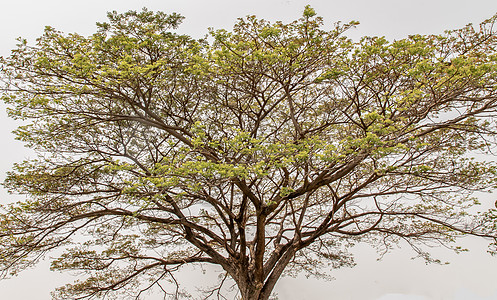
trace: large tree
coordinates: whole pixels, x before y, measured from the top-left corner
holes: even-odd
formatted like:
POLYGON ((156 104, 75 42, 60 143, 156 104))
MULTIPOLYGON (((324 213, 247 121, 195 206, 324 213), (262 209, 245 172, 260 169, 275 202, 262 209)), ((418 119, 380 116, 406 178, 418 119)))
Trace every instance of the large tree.
MULTIPOLYGON (((288 24, 270 22, 251 17, 240 19, 231 31, 211 31, 209 37, 199 40, 173 32, 183 19, 180 15, 146 11, 108 14, 109 22, 98 24, 98 32, 90 36, 66 35, 49 27, 33 46, 22 40, 10 57, 2 58, 3 99, 9 106, 10 115, 25 122, 16 131, 17 137, 40 156, 15 165, 5 181, 6 188, 26 196, 26 200, 2 207, 0 218, 0 267, 6 277, 32 265, 47 253, 60 248, 64 252, 51 263, 55 270, 77 270, 85 277, 54 292, 55 298, 140 297, 144 291, 157 289, 172 297, 181 297, 174 274, 187 264, 214 264, 220 266, 227 276, 237 284, 242 300, 268 299, 278 279, 286 272, 305 271, 318 276, 330 268, 354 265, 348 249, 357 242, 367 242, 384 251, 404 241, 429 262, 433 260, 424 248, 436 242, 460 250, 454 242, 459 236, 472 235, 489 238, 495 252, 495 210, 477 209, 473 192, 493 190, 497 182, 497 167, 490 161, 497 142, 497 35, 493 28, 497 16, 485 21, 476 30, 472 25, 440 35, 416 35, 390 42, 380 37, 365 37, 354 43, 343 34, 357 23, 338 24, 330 30, 323 29, 322 19, 308 6, 299 20, 288 24)), ((214 288, 205 297, 217 295, 214 288)))

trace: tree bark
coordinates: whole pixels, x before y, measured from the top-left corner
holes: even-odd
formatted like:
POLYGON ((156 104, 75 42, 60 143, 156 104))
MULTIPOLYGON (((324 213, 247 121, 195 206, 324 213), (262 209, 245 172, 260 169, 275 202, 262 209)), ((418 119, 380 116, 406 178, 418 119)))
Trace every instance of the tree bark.
POLYGON ((253 284, 250 284, 243 286, 243 290, 241 287, 240 290, 242 296, 242 300, 266 300, 270 297, 266 296, 266 298, 262 293, 261 294, 263 285, 261 284, 257 285, 253 284))
POLYGON ((263 274, 263 281, 257 280, 257 278, 254 274, 250 274, 239 272, 236 278, 236 282, 242 297, 241 300, 268 300, 277 282, 281 276, 284 270, 295 254, 297 249, 297 244, 295 244, 283 251, 278 261, 268 274, 263 274))

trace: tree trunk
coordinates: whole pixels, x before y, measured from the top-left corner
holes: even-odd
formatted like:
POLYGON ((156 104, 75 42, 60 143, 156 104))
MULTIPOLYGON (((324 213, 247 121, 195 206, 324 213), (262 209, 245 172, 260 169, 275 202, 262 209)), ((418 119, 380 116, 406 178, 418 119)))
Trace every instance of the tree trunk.
POLYGON ((266 295, 262 293, 263 284, 256 285, 254 284, 247 284, 245 285, 239 286, 240 292, 241 292, 242 300, 268 300, 270 295, 266 295))
POLYGON ((248 274, 242 274, 238 273, 239 277, 238 275, 236 282, 240 291, 243 300, 268 300, 276 284, 279 279, 285 268, 293 257, 295 255, 297 247, 291 247, 286 250, 274 267, 270 275, 264 278, 264 282, 257 282, 254 280, 254 276, 248 276, 248 274))
MULTIPOLYGON (((267 292, 265 293, 263 292, 264 288, 264 283, 258 282, 255 281, 253 275, 251 276, 245 272, 241 273, 241 271, 236 278, 236 282, 241 295, 241 300, 266 300, 270 298, 267 292)), ((272 291, 269 291, 269 295, 270 293, 272 291)))

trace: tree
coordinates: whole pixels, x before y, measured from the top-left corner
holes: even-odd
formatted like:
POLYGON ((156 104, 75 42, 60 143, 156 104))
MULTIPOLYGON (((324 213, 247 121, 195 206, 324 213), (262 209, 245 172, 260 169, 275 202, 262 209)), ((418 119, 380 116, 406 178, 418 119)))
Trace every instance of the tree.
POLYGON ((492 240, 490 251, 495 252, 497 234, 496 209, 477 211, 474 192, 492 190, 497 184, 497 167, 490 159, 496 143, 497 75, 497 35, 493 29, 497 16, 483 22, 477 31, 471 25, 439 35, 414 35, 391 43, 382 37, 365 37, 355 43, 343 34, 358 23, 338 24, 328 32, 309 5, 299 20, 288 24, 270 22, 251 17, 240 19, 231 32, 225 30, 211 31, 209 37, 198 40, 173 32, 183 19, 178 15, 147 11, 108 14, 108 23, 98 23, 98 32, 87 37, 76 34, 66 35, 48 27, 33 47, 23 39, 9 58, 2 58, 3 100, 10 106, 9 115, 26 122, 16 130, 17 137, 40 156, 15 165, 3 184, 13 192, 26 195, 25 201, 3 206, 0 221, 0 264, 4 276, 16 274, 56 248, 65 252, 52 262, 52 269, 82 271, 87 277, 56 290, 54 298, 140 297, 145 291, 157 289, 174 298, 183 295, 173 274, 187 264, 215 264, 226 272, 218 287, 209 291, 205 297, 218 296, 226 277, 235 281, 242 299, 268 299, 278 279, 285 273, 304 271, 317 276, 326 275, 326 268, 354 265, 349 247, 364 241, 385 252, 398 243, 406 242, 427 261, 437 261, 425 250, 427 245, 442 244, 460 252, 455 239, 469 234, 492 240))

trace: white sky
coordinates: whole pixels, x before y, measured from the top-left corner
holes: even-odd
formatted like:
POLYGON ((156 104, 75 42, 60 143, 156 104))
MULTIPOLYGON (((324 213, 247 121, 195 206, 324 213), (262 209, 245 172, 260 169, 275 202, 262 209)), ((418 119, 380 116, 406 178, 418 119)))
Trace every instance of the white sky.
MULTIPOLYGON (((291 21, 299 17, 305 4, 311 4, 328 25, 338 21, 358 20, 362 24, 349 34, 355 38, 365 35, 385 36, 390 39, 401 38, 414 33, 440 33, 445 29, 459 28, 470 22, 477 24, 497 12, 497 0, 485 0, 460 1, 452 0, 353 0, 345 1, 257 0, 253 1, 225 0, 163 0, 159 1, 103 0, 20 0, 14 1, 2 0, 0 15, 0 56, 6 56, 15 45, 15 38, 21 36, 31 41, 41 34, 46 24, 65 32, 77 32, 81 34, 92 34, 95 29, 95 22, 106 20, 106 12, 114 10, 122 12, 132 9, 139 10, 143 7, 168 12, 178 12, 187 17, 180 31, 200 37, 204 35, 209 27, 230 29, 237 17, 253 14, 269 20, 291 21)), ((464 246, 472 248, 471 252, 458 255, 439 249, 433 249, 445 260, 452 261, 448 266, 426 266, 422 261, 409 259, 413 254, 406 248, 394 251, 378 263, 376 253, 366 246, 358 249, 357 266, 351 269, 335 270, 330 273, 337 279, 333 281, 319 281, 302 277, 296 279, 283 278, 275 288, 281 300, 327 299, 374 300, 430 300, 434 299, 461 300, 497 300, 497 257, 491 257, 486 252, 486 243, 469 237, 464 242, 464 246)), ((34 299, 41 300, 50 300, 49 292, 55 287, 69 281, 71 277, 48 271, 48 263, 44 262, 37 269, 30 270, 16 278, 0 282, 0 298, 12 300, 34 299)), ((0 139, 3 143, 0 148, 0 179, 13 163, 21 160, 30 154, 9 132, 15 128, 15 123, 8 119, 0 105, 0 139)), ((15 198, 0 190, 0 201, 4 202, 15 198)))

